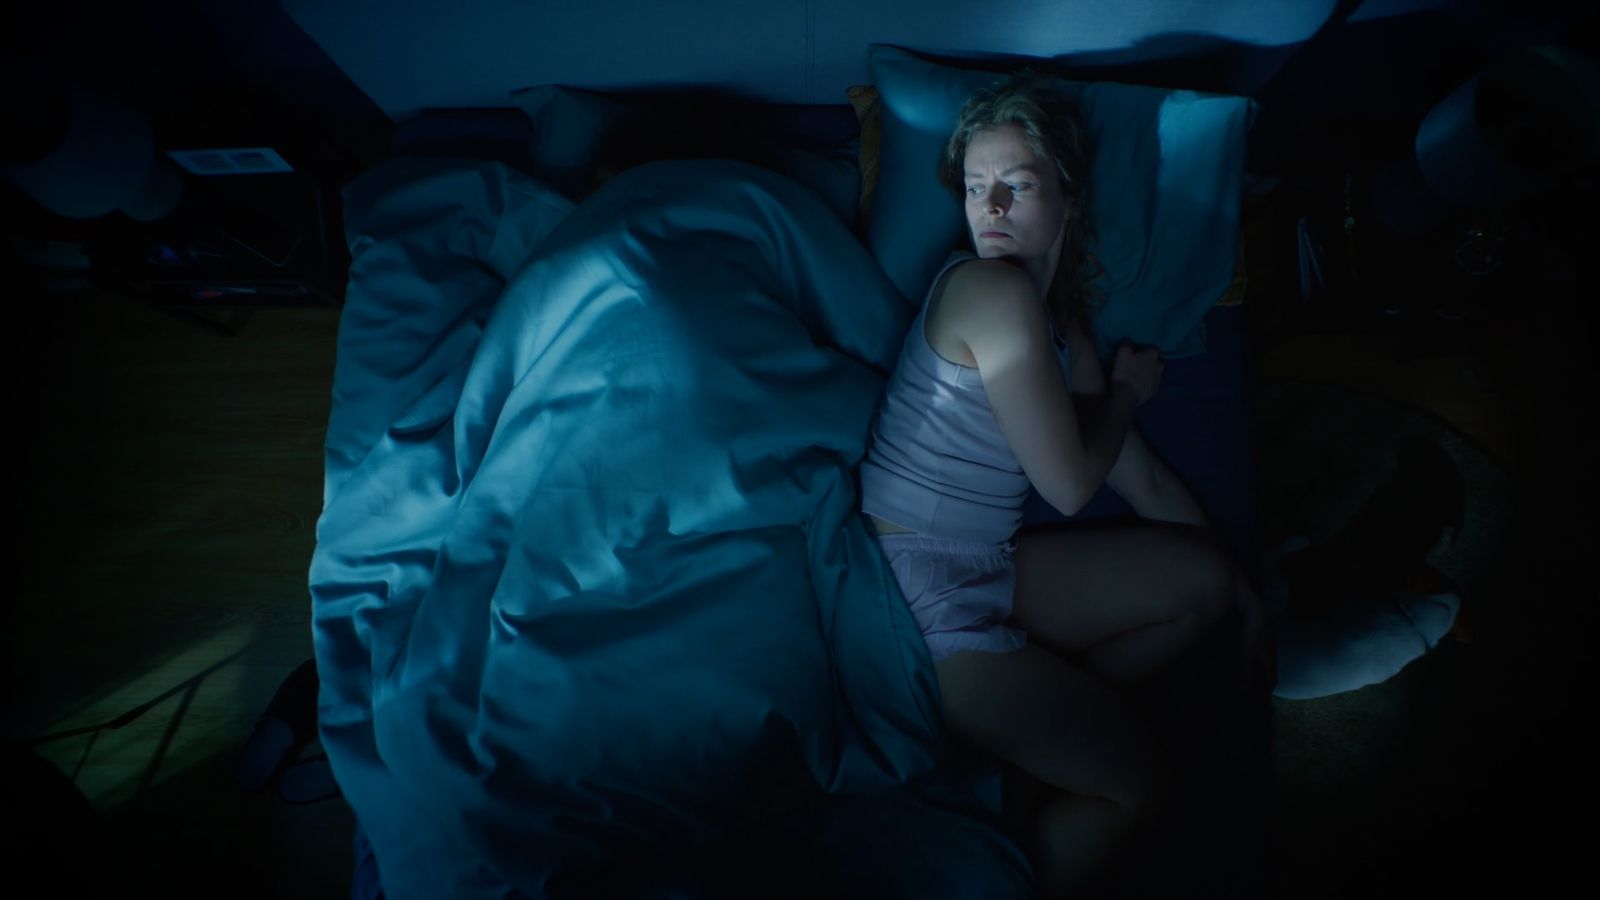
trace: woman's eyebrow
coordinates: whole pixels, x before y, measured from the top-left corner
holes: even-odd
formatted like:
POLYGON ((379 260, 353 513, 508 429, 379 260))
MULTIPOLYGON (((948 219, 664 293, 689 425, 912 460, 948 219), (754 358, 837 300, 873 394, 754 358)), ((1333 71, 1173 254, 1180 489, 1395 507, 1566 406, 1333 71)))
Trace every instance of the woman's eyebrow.
MULTIPOLYGON (((1031 174, 1036 174, 1034 167, 1030 164, 1018 164, 1007 169, 999 174, 1003 177, 1020 170, 1026 171, 1031 174)), ((977 177, 981 177, 979 173, 966 172, 965 178, 969 179, 977 177)))

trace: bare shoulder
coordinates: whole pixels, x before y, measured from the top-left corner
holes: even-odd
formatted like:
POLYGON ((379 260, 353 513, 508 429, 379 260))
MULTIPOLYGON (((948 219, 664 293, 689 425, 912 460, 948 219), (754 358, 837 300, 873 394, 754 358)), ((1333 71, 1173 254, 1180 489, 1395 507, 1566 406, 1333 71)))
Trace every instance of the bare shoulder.
POLYGON ((1018 267, 1000 259, 973 259, 957 265, 951 270, 941 291, 949 302, 960 304, 982 303, 991 300, 997 302, 1018 301, 1031 303, 1033 286, 1028 274, 1018 267))
POLYGON ((936 311, 940 332, 968 347, 975 342, 1000 340, 1022 341, 1031 336, 1043 333, 1044 323, 1042 308, 1029 275, 1018 267, 1000 260, 978 259, 963 263, 952 269, 939 292, 939 307, 936 311))

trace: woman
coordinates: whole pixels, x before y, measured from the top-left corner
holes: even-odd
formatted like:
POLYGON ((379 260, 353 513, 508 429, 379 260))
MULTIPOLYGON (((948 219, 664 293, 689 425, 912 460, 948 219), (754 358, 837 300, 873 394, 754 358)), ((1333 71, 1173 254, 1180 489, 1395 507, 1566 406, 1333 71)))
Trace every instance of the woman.
POLYGON ((954 252, 934 279, 879 409, 861 474, 863 506, 925 637, 935 664, 946 725, 955 735, 999 757, 1047 786, 1032 819, 1033 856, 1040 883, 1053 894, 1082 885, 1162 801, 1171 777, 1147 727, 1123 693, 1162 669, 1233 608, 1245 614, 1247 648, 1257 664, 1271 665, 1257 598, 1234 567, 1192 495, 1150 450, 1132 423, 1135 408, 1155 394, 1163 368, 1157 351, 1122 345, 1106 374, 1084 329, 1093 266, 1086 249, 1089 146, 1074 108, 1032 76, 1022 75, 968 99, 946 147, 940 178, 962 195, 974 253, 954 252), (1151 525, 1018 529, 1029 486, 1065 515, 1075 514, 1105 482, 1151 525))

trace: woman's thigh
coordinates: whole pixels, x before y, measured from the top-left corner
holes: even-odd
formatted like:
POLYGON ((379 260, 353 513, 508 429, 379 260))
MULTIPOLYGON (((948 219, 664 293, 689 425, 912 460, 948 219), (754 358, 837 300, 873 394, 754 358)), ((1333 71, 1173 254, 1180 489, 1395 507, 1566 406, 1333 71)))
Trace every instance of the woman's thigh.
POLYGON ((1021 531, 1016 537, 1015 574, 1012 621, 1024 628, 1034 640, 1068 657, 1129 631, 1196 613, 1207 620, 1223 615, 1235 591, 1236 570, 1222 545, 1196 528, 1153 523, 1145 525, 1092 527, 1078 526, 1051 526, 1021 531))
POLYGON ((945 724, 958 737, 1008 762, 1044 782, 1072 793, 1105 798, 1129 806, 1141 805, 1159 789, 1165 769, 1147 725, 1131 705, 1105 682, 1039 646, 1029 645, 1007 654, 963 650, 935 663, 945 724))

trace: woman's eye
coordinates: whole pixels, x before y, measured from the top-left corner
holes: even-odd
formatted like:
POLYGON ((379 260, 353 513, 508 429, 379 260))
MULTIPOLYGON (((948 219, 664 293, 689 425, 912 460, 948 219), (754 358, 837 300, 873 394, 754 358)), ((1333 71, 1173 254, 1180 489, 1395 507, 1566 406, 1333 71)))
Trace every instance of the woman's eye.
POLYGON ((967 189, 968 195, 975 195, 981 191, 981 186, 972 186, 967 189))
POLYGON ((1032 185, 1025 183, 1008 185, 1013 192, 1021 191, 1032 186, 1032 185))

